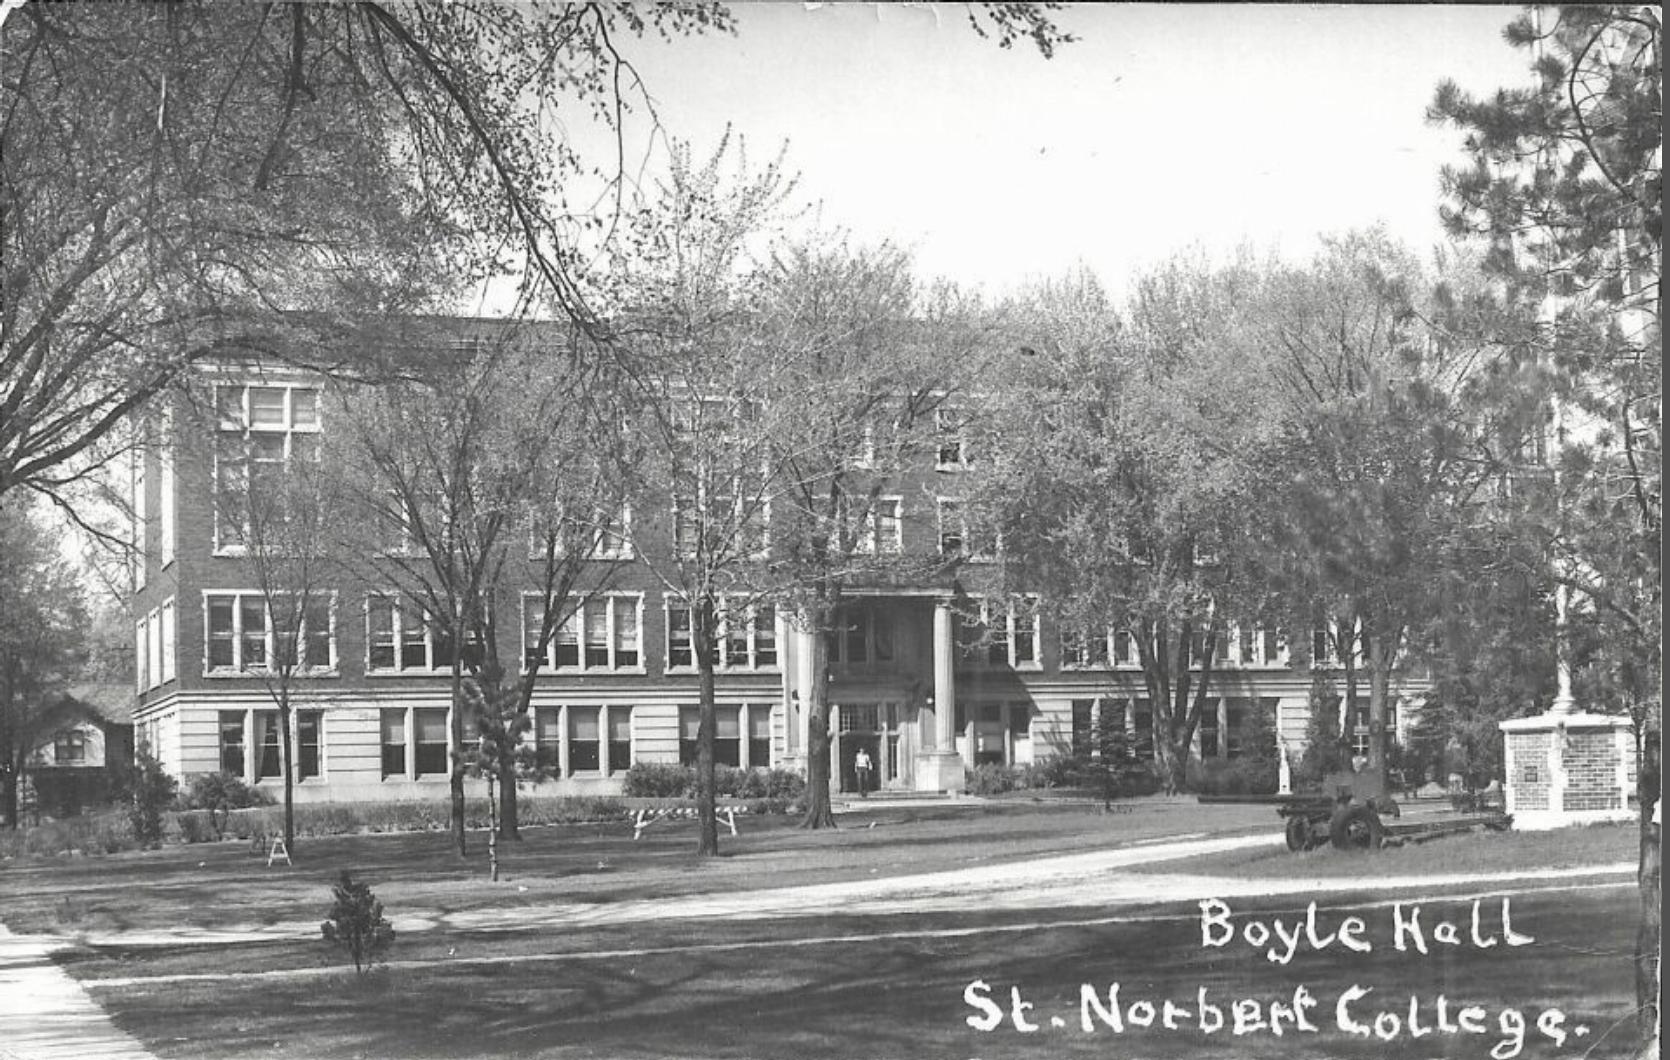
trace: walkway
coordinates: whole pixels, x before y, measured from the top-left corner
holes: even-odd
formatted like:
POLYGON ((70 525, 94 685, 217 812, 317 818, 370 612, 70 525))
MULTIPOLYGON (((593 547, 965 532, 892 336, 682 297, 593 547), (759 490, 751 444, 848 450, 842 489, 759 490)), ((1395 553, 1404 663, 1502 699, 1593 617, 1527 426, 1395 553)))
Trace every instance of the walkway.
POLYGON ((62 940, 14 935, 0 924, 0 1060, 155 1060, 136 1040, 118 1028, 80 985, 51 960, 50 953, 62 940))

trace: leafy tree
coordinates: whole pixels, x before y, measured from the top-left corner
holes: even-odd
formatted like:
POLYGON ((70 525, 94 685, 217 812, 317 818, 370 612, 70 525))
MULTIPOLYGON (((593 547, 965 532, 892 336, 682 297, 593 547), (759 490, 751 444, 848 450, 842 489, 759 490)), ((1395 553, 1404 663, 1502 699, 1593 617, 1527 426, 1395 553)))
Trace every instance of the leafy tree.
POLYGON ((1274 276, 1254 334, 1278 401, 1280 429, 1260 467, 1262 574, 1299 628, 1322 627, 1331 653, 1344 664, 1347 716, 1355 716, 1358 670, 1369 680, 1369 767, 1386 766, 1386 719, 1394 673, 1423 641, 1445 578, 1469 577, 1491 561, 1477 528, 1502 469, 1501 439, 1520 444, 1534 425, 1519 404, 1501 405, 1496 353, 1446 325, 1446 319, 1472 312, 1465 283, 1449 294, 1440 293, 1425 268, 1377 231, 1330 239, 1312 263, 1274 276))
POLYGON ((0 584, 0 813, 8 827, 18 827, 19 794, 36 741, 46 735, 43 728, 49 709, 76 678, 86 659, 87 611, 76 570, 58 554, 56 544, 34 512, 20 507, 0 508, 0 584))
POLYGON ((463 855, 463 780, 472 760, 468 739, 496 772, 495 837, 517 838, 516 782, 537 777, 516 750, 531 724, 531 697, 558 629, 575 618, 590 595, 605 587, 623 559, 622 490, 630 459, 606 381, 564 356, 552 356, 546 341, 561 330, 505 327, 490 334, 459 338, 449 355, 408 379, 343 395, 343 430, 327 433, 341 457, 344 505, 375 538, 350 537, 339 546, 342 565, 373 591, 397 590, 408 611, 415 606, 436 649, 435 665, 450 667, 452 679, 451 743, 459 751, 453 764, 451 793, 454 837, 463 855))
MULTIPOLYGON (((1449 82, 1439 85, 1428 118, 1464 129, 1470 165, 1444 171, 1444 217, 1453 231, 1488 243, 1490 269, 1518 299, 1541 310, 1534 350, 1559 378, 1560 423, 1580 428, 1555 436, 1556 509, 1544 535, 1559 588, 1560 615, 1574 592, 1592 617, 1596 650, 1591 658, 1593 706, 1627 709, 1643 738, 1662 722, 1662 14, 1651 4, 1530 8, 1504 30, 1507 43, 1530 54, 1533 83, 1476 100, 1449 82)), ((1644 1013, 1656 1017, 1658 920, 1656 843, 1642 843, 1643 919, 1637 954, 1637 992, 1644 1013)), ((1648 1018, 1652 1054, 1657 1053, 1656 1018, 1648 1018)))
POLYGON ((635 370, 633 431, 645 441, 644 459, 632 480, 634 551, 677 603, 682 628, 669 636, 688 641, 688 664, 697 670, 699 690, 697 785, 700 855, 718 852, 714 746, 716 729, 715 676, 723 628, 755 620, 763 599, 761 574, 771 546, 770 511, 781 453, 773 449, 780 413, 769 401, 772 350, 762 336, 758 257, 781 223, 795 182, 783 170, 781 156, 756 171, 748 166, 745 145, 726 136, 708 158, 698 163, 688 145, 674 146, 667 176, 632 210, 603 295, 616 314, 615 347, 635 370))
POLYGON ((0 315, 0 497, 21 486, 57 499, 117 450, 115 428, 196 362, 233 340, 257 351, 324 365, 375 362, 399 345, 368 348, 353 323, 359 316, 434 305, 462 285, 516 265, 573 319, 596 326, 576 292, 575 252, 585 230, 602 222, 571 213, 563 192, 592 165, 569 147, 553 109, 580 109, 616 125, 636 84, 618 43, 649 31, 669 36, 734 28, 726 7, 702 5, 307 4, 251 6, 195 2, 143 7, 26 5, 11 13, 0 36, 0 152, 4 290, 0 315))
POLYGON ((1253 289, 1253 273, 1242 264, 1216 271, 1198 260, 1182 257, 1141 280, 1127 319, 1120 317, 1095 278, 1083 274, 1039 289, 1015 315, 1019 350, 994 368, 1004 378, 983 415, 996 440, 977 478, 977 513, 1001 539, 1002 565, 1018 586, 1039 593, 1070 639, 1094 641, 1112 626, 1134 646, 1154 715, 1155 751, 1168 790, 1184 787, 1191 744, 1211 686, 1212 668, 1232 613, 1241 608, 1238 513, 1246 508, 1245 464, 1268 418, 1249 406, 1261 389, 1239 379, 1233 340, 1241 307, 1253 289))
POLYGON ((132 779, 132 804, 129 811, 129 818, 135 837, 143 849, 161 847, 164 831, 163 813, 172 806, 177 796, 178 782, 153 756, 141 750, 136 756, 136 765, 132 779))
POLYGON ((794 615, 811 651, 800 672, 811 680, 800 708, 808 713, 806 828, 833 827, 830 801, 830 672, 826 636, 843 633, 842 606, 852 588, 937 581, 949 590, 950 576, 966 557, 904 547, 899 500, 941 441, 940 416, 965 416, 970 366, 979 362, 988 339, 977 306, 952 288, 917 289, 906 255, 888 246, 854 249, 838 238, 785 244, 766 270, 760 321, 772 351, 770 364, 760 366, 777 478, 774 488, 771 573, 777 602, 794 615))
POLYGON ((222 544, 241 555, 260 602, 261 620, 273 646, 271 657, 243 658, 243 667, 262 682, 277 711, 279 762, 283 788, 283 836, 287 851, 295 858, 294 792, 297 770, 296 707, 319 694, 308 690, 308 676, 334 668, 330 646, 338 612, 334 592, 345 507, 323 459, 317 435, 296 434, 291 449, 276 456, 243 436, 247 413, 241 399, 243 386, 218 388, 209 401, 180 404, 187 413, 167 422, 194 433, 202 444, 179 446, 180 451, 213 453, 214 467, 199 469, 198 481, 214 483, 214 516, 222 544))

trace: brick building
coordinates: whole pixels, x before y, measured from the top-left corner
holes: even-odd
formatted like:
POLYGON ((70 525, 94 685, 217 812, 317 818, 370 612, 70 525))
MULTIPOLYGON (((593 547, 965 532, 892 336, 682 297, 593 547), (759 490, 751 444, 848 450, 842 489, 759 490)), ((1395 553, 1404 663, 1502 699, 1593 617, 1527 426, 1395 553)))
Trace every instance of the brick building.
MULTIPOLYGON (((136 740, 178 776, 225 769, 260 787, 281 785, 277 714, 265 669, 274 652, 272 620, 213 497, 228 484, 221 454, 236 451, 253 464, 297 460, 333 428, 325 382, 302 371, 219 368, 203 386, 213 417, 162 412, 135 475, 136 740)), ((1097 711, 1117 705, 1136 748, 1151 753, 1153 726, 1134 649, 1127 634, 1065 635, 1024 601, 980 601, 978 562, 955 577, 856 590, 829 642, 833 776, 840 791, 854 789, 854 755, 867 749, 883 789, 960 790, 966 768, 985 763, 1021 765, 1066 753, 1089 739, 1097 711), (986 635, 971 637, 970 614, 980 615, 986 635)), ((298 647, 293 757, 298 801, 440 797, 448 778, 451 647, 424 622, 420 607, 383 587, 343 580, 309 609, 298 647)), ((695 750, 697 683, 687 614, 649 572, 627 561, 607 591, 585 601, 551 645, 533 702, 532 740, 555 774, 545 793, 610 793, 633 762, 691 762, 695 750)), ((763 604, 726 630, 719 649, 717 750, 720 762, 737 766, 804 767, 812 634, 763 604)), ((1195 750, 1206 759, 1238 758, 1254 732, 1273 728, 1293 756, 1304 743, 1313 663, 1330 664, 1309 635, 1298 652, 1276 631, 1235 627, 1218 659, 1195 750)), ((960 447, 950 441, 877 506, 869 547, 903 554, 962 550, 960 447)), ((508 588, 494 610, 526 625, 538 623, 537 603, 508 588)), ((663 547, 622 533, 609 545, 611 562, 636 560, 633 549, 663 547)), ((1388 730, 1405 730, 1409 711, 1398 710, 1388 730)), ((1366 741, 1365 717, 1355 719, 1359 742, 1366 741)))

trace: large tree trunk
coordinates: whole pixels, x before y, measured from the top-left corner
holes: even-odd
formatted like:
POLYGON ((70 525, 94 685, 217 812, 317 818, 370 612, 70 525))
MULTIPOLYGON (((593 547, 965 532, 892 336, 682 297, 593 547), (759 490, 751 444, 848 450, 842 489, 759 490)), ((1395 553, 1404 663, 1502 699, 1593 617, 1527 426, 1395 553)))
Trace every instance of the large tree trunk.
POLYGON ((715 617, 712 600, 703 598, 692 610, 692 640, 697 659, 699 679, 699 722, 697 772, 699 831, 698 856, 709 857, 719 854, 717 823, 714 745, 716 733, 715 674, 715 617))
POLYGON ((1395 639, 1389 634, 1370 634, 1366 620, 1364 626, 1370 682, 1368 768, 1384 771, 1387 766, 1387 719, 1395 639))
POLYGON ((498 765, 498 781, 500 792, 498 804, 498 821, 497 834, 500 839, 520 840, 518 817, 518 798, 515 762, 510 752, 501 753, 498 765))
POLYGON ((284 835, 285 849, 291 858, 295 858, 294 795, 294 757, 292 747, 293 713, 287 684, 280 678, 279 709, 281 763, 284 797, 284 835))
POLYGON ((458 855, 461 859, 467 856, 465 791, 464 786, 465 765, 462 714, 463 702, 462 667, 455 651, 451 675, 452 681, 451 709, 449 713, 449 735, 455 754, 449 764, 450 804, 450 823, 458 855))
MULTIPOLYGON (((808 719, 806 809, 800 826, 809 829, 835 828, 836 824, 832 811, 830 753, 828 650, 827 642, 820 630, 828 627, 829 613, 820 608, 810 639, 812 650, 812 684, 807 695, 808 719)), ((952 704, 936 705, 936 709, 952 709, 952 704)))
POLYGON ((0 768, 0 814, 8 828, 15 829, 19 827, 19 790, 22 778, 21 771, 15 770, 8 765, 0 768))

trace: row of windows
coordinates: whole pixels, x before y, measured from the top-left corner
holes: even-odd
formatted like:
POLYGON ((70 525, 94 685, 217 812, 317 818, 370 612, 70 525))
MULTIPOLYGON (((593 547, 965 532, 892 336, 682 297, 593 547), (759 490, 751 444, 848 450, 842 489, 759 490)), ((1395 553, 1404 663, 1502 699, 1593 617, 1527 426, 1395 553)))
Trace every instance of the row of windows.
MULTIPOLYGON (((631 706, 563 705, 536 708, 529 736, 540 764, 557 776, 597 775, 610 776, 628 771, 636 758, 631 706)), ((449 776, 450 764, 447 708, 387 708, 380 711, 380 758, 382 779, 434 779, 449 776)), ((273 710, 219 712, 218 761, 221 770, 254 782, 279 779, 283 775, 278 713, 273 710)), ((718 764, 743 768, 766 767, 772 765, 771 706, 767 704, 723 705, 716 708, 715 759, 718 764)), ((327 750, 322 711, 295 711, 295 776, 299 782, 321 776, 327 750)), ((679 710, 679 755, 682 764, 695 764, 699 737, 700 708, 686 706, 679 710)))
MULTIPOLYGON (((1141 666, 1135 637, 1129 629, 1117 628, 1095 636, 1067 628, 1061 631, 1061 651, 1062 667, 1072 669, 1090 669, 1141 666)), ((1278 631, 1231 626, 1227 635, 1217 648, 1214 659, 1214 666, 1256 667, 1289 665, 1289 654, 1284 637, 1278 631)), ((1190 647, 1192 660, 1203 658, 1205 650, 1205 630, 1196 630, 1190 647)))
POLYGON ((176 673, 175 601, 171 596, 135 622, 135 661, 136 691, 141 693, 175 679, 176 673))

